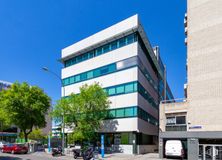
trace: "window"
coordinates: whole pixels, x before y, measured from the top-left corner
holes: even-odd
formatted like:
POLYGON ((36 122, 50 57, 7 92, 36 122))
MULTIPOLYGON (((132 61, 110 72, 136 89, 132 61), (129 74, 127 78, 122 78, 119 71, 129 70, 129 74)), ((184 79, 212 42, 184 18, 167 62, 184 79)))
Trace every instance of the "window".
POLYGON ((115 41, 111 43, 111 50, 113 50, 117 48, 117 41, 115 41))
POLYGON ((108 90, 108 95, 112 95, 116 94, 115 89, 116 88, 111 88, 109 89, 108 90))
POLYGON ((93 71, 89 71, 88 73, 87 71, 87 79, 93 78, 93 71))
POLYGON ((65 78, 63 82, 64 84, 65 85, 69 84, 69 78, 66 78, 66 80, 65 78))
POLYGON ((119 47, 122 47, 126 45, 126 38, 121 38, 119 41, 119 47))
POLYGON ((82 55, 82 59, 83 61, 88 59, 88 53, 86 53, 82 55))
POLYGON ((81 81, 88 79, 87 78, 87 74, 86 73, 82 73, 81 76, 81 81))
POLYGON ((76 75, 78 76, 75 76, 75 82, 79 82, 80 80, 80 75, 76 75))
POLYGON ((129 144, 129 134, 127 133, 121 133, 121 144, 129 144))
POLYGON ((88 58, 93 58, 94 56, 94 52, 92 51, 88 53, 88 58))
POLYGON ((81 62, 82 60, 82 56, 81 55, 76 57, 76 62, 81 62))
POLYGON ((72 85, 75 81, 75 78, 74 77, 70 77, 70 82, 72 85))
POLYGON ((95 51, 97 57, 98 56, 102 54, 102 47, 101 47, 99 49, 98 47, 95 51))
POLYGON ((118 86, 116 89, 116 93, 119 94, 124 93, 124 86, 118 86))
POLYGON ((104 67, 100 69, 100 75, 101 75, 105 74, 109 72, 109 68, 108 67, 104 67))
POLYGON ((176 124, 186 124, 186 117, 184 116, 177 116, 176 119, 176 124))
POLYGON ((117 119, 119 117, 124 117, 124 109, 117 109, 116 111, 116 115, 117 119))
POLYGON ((109 114, 108 117, 111 118, 115 118, 116 116, 116 110, 111 110, 107 113, 109 114))
POLYGON ((126 108, 125 111, 125 117, 130 117, 134 116, 134 107, 130 108, 126 108))
POLYGON ((105 45, 103 48, 103 52, 105 53, 109 51, 110 51, 110 45, 108 44, 109 45, 105 45))
POLYGON ((134 85, 133 84, 129 84, 125 86, 125 93, 130 93, 134 91, 134 85))
POLYGON ((134 34, 130 34, 132 35, 127 36, 126 40, 127 38, 127 44, 130 44, 134 42, 134 34))

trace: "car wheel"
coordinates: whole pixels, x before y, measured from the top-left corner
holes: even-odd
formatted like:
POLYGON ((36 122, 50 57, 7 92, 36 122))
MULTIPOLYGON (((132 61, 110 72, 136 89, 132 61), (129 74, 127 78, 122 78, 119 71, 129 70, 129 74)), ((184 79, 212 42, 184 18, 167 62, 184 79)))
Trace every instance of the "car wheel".
POLYGON ((15 153, 13 149, 11 152, 11 154, 14 154, 15 153))

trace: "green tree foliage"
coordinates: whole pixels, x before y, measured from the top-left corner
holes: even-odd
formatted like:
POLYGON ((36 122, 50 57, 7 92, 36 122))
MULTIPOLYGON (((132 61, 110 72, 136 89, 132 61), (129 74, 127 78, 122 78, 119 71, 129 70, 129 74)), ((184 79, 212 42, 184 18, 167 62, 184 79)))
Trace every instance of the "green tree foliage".
POLYGON ((31 86, 26 83, 15 83, 7 90, 3 90, 5 91, 0 92, 1 109, 6 113, 8 119, 10 120, 11 124, 13 124, 20 128, 24 135, 26 142, 28 138, 28 136, 32 131, 34 127, 36 127, 40 128, 45 127, 46 123, 45 116, 47 114, 50 107, 50 99, 43 91, 43 90, 36 86, 31 86))
POLYGON ((76 141, 82 141, 87 140, 89 141, 95 138, 96 132, 99 128, 103 120, 106 118, 107 114, 107 110, 109 107, 110 103, 108 99, 107 95, 98 83, 94 83, 96 84, 88 85, 83 85, 80 89, 80 93, 78 94, 73 94, 68 98, 63 98, 57 102, 57 104, 54 109, 53 114, 52 114, 55 119, 60 120, 64 114, 64 119, 66 126, 74 126, 73 129, 72 139, 76 141))

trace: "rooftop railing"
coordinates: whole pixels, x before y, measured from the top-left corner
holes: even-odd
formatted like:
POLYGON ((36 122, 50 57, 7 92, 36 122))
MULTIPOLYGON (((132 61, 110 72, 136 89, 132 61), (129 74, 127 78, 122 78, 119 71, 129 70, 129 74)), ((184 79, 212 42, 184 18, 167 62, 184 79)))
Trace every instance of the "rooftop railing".
POLYGON ((178 98, 178 99, 164 100, 159 103, 163 104, 174 103, 186 102, 188 100, 185 98, 178 98))

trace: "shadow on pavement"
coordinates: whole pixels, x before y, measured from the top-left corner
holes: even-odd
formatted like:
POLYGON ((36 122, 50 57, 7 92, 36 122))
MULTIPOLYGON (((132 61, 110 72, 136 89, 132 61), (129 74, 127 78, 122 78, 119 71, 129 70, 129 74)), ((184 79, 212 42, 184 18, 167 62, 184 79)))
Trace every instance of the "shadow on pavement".
POLYGON ((0 156, 0 160, 22 160, 22 158, 15 157, 5 156, 0 156))

